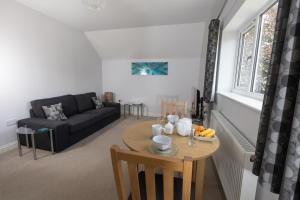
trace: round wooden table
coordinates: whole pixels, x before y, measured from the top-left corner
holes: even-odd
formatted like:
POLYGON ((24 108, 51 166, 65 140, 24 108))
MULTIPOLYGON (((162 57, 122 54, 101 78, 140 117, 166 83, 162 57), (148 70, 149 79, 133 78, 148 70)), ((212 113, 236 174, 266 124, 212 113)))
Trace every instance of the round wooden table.
MULTIPOLYGON (((195 175, 196 191, 196 199, 201 200, 203 191, 205 166, 205 160, 209 157, 218 149, 220 144, 218 139, 212 142, 206 142, 195 140, 193 147, 188 146, 189 137, 183 137, 177 134, 168 135, 172 138, 173 144, 177 145, 179 150, 175 156, 171 156, 174 158, 183 159, 185 155, 191 157, 195 161, 194 164, 195 165, 194 170, 195 175)), ((123 131, 122 136, 123 141, 126 146, 130 149, 134 151, 145 153, 150 153, 148 149, 151 144, 152 146, 152 139, 151 141, 152 134, 152 130, 151 125, 157 122, 154 120, 149 120, 147 121, 141 121, 129 126, 123 131)))

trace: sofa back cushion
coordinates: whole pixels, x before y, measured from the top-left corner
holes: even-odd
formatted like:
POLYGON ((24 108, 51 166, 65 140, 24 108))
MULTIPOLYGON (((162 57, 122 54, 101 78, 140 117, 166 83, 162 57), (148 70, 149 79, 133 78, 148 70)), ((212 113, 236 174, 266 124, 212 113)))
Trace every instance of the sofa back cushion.
POLYGON ((31 101, 32 110, 35 117, 46 118, 45 114, 42 108, 42 106, 49 106, 55 104, 62 103, 63 113, 68 117, 69 117, 78 113, 77 106, 74 97, 71 95, 63 95, 65 96, 54 97, 52 98, 42 99, 31 101))
POLYGON ((92 100, 92 97, 96 97, 96 93, 92 92, 91 93, 87 93, 83 94, 74 95, 75 100, 77 104, 78 112, 81 113, 95 108, 95 106, 92 100))

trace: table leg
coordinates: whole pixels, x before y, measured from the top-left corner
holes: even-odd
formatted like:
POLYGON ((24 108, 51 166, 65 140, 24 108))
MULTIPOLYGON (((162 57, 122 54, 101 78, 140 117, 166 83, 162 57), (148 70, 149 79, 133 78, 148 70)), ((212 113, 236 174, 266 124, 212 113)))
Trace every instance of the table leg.
POLYGON ((32 145, 33 155, 34 160, 37 160, 36 152, 35 141, 34 134, 31 134, 32 145))
POLYGON ((53 130, 51 129, 49 130, 50 134, 50 137, 51 149, 52 154, 54 154, 54 148, 53 135, 53 130))
POLYGON ((131 114, 131 107, 132 106, 128 105, 129 117, 131 114))
POLYGON ((124 103, 123 107, 124 105, 123 111, 124 109, 124 113, 123 114, 125 119, 126 107, 126 105, 124 103))
POLYGON ((28 149, 29 147, 29 137, 28 139, 29 135, 27 133, 25 136, 26 140, 26 145, 28 149))
POLYGON ((145 105, 141 104, 141 115, 142 119, 144 115, 144 106, 145 105))
POLYGON ((21 158, 22 154, 22 150, 20 140, 20 136, 21 135, 17 134, 17 139, 18 145, 19 155, 21 158))
POLYGON ((196 174, 195 192, 195 196, 197 200, 202 200, 203 195, 204 183, 205 166, 205 159, 202 159, 197 161, 196 174))

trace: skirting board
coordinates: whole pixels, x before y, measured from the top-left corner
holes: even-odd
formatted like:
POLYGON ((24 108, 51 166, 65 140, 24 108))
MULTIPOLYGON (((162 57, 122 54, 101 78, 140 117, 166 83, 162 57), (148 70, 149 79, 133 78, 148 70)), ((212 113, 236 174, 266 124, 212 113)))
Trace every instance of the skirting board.
POLYGON ((15 142, 12 142, 2 146, 0 146, 0 154, 1 154, 14 149, 17 148, 17 141, 13 141, 15 142))

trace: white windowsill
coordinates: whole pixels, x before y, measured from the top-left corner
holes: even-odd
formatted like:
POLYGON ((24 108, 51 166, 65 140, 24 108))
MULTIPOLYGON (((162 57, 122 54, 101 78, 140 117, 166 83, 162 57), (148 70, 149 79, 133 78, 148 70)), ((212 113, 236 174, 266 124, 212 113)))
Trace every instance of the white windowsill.
POLYGON ((223 96, 233 100, 252 109, 260 112, 262 108, 262 104, 263 102, 259 100, 248 97, 238 94, 231 92, 217 92, 217 94, 219 94, 223 96))

